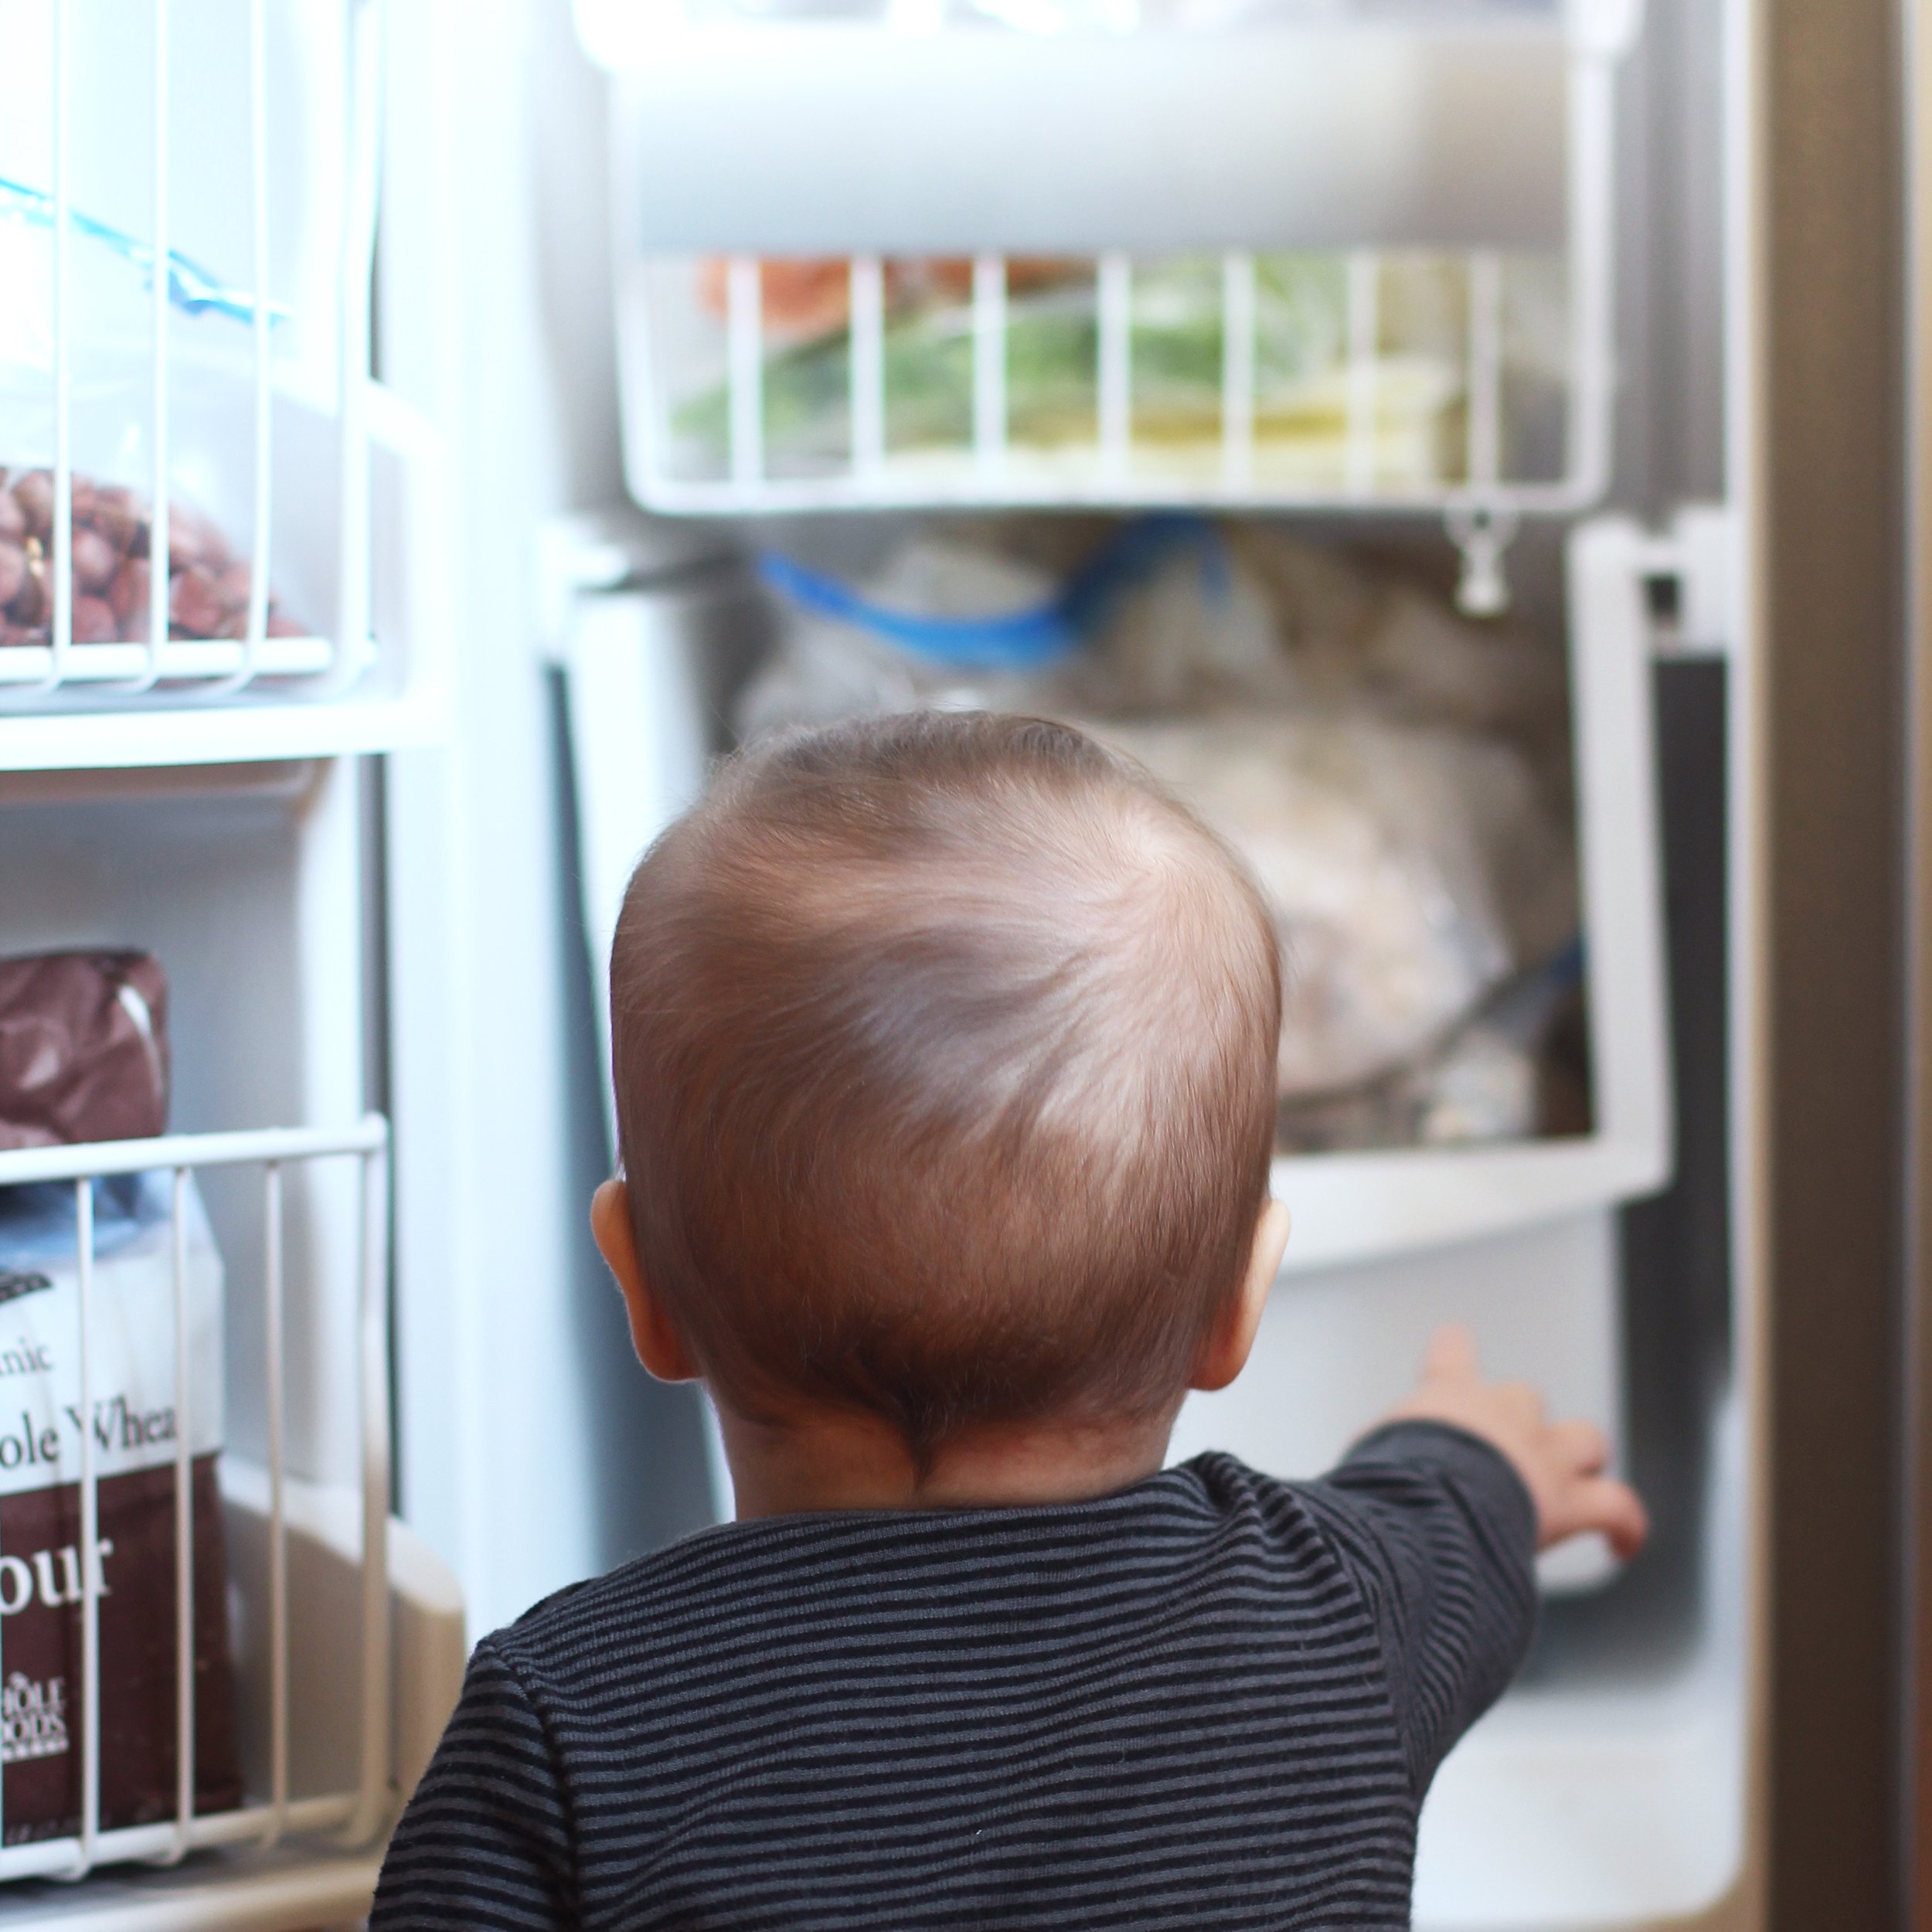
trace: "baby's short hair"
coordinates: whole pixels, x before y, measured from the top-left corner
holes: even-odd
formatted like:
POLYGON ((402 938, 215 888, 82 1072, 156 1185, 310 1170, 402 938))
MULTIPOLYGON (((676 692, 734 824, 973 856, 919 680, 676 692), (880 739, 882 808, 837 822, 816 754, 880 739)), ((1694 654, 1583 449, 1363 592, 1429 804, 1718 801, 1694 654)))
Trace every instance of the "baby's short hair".
POLYGON ((1258 893, 1219 839, 1138 767, 1070 727, 1033 719, 925 712, 777 735, 726 762, 706 798, 654 845, 630 882, 611 956, 611 1006, 618 1135, 642 1270, 704 1372, 744 1413, 778 1415, 801 1400, 872 1411, 898 1427, 918 1460, 977 1426, 1044 1419, 1099 1422, 1158 1415, 1179 1396, 1211 1327, 1240 1287, 1269 1179, 1281 1005, 1277 941, 1258 893))

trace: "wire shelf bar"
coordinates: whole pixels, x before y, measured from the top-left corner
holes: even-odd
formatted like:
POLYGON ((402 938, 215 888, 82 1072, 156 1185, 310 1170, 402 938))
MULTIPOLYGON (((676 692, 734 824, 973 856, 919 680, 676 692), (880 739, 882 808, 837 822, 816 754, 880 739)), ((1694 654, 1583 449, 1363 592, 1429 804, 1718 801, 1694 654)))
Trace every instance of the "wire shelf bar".
MULTIPOLYGON (((92 1180, 77 1179, 77 1260, 79 1313, 78 1355, 80 1412, 80 1530, 82 1587, 82 1785, 80 1827, 72 1876, 84 1876, 97 1860, 100 1832, 100 1740, 99 1603, 102 1583, 99 1561, 98 1487, 94 1454, 92 1302, 94 1241, 92 1180)), ((178 1349, 185 1344, 185 1337, 177 1337, 178 1349)))
MULTIPOLYGON (((196 1730, 194 1709, 192 1413, 189 1350, 178 1345, 175 1354, 175 1397, 177 1424, 174 1474, 175 1582, 176 1761, 176 1835, 165 1862, 177 1862, 190 1849, 195 1812, 196 1730)), ((189 1170, 178 1165, 173 1169, 172 1247, 175 1333, 183 1338, 189 1332, 189 1287, 186 1211, 189 1170)))
POLYGON ((1250 484, 1253 471, 1257 380, 1256 341, 1257 315, 1255 262, 1252 253, 1233 251, 1224 257, 1223 267, 1223 481, 1229 489, 1240 490, 1250 484))
POLYGON ((756 488, 763 479, 763 385, 761 270, 756 258, 733 257, 727 268, 729 351, 730 362, 730 461, 733 481, 742 487, 756 488))
POLYGON ((1131 427, 1131 267, 1125 253, 1111 250, 1100 257, 1097 274, 1097 424, 1100 470, 1111 485, 1124 483, 1128 465, 1131 427))
POLYGON ((282 1166, 273 1160, 264 1164, 264 1376, 269 1454, 270 1524, 269 1549, 271 1825, 264 1839, 266 1845, 277 1842, 285 1830, 288 1809, 288 1597, 284 1481, 284 1377, 282 1166))
POLYGON ((854 257, 851 270, 852 365, 850 393, 852 450, 855 473, 862 482, 876 482, 885 461, 885 366, 884 348, 885 281, 883 262, 876 254, 854 257))
POLYGON ((1005 467, 1008 425, 1006 374, 1007 286, 1005 260, 997 255, 981 255, 974 260, 972 280, 973 386, 973 451, 977 471, 988 488, 996 488, 1005 467))
POLYGON ((71 86, 70 67, 70 0, 54 0, 53 59, 53 209, 52 308, 53 328, 54 453, 53 542, 53 594, 49 648, 45 666, 32 680, 39 689, 52 689, 61 682, 70 658, 73 643, 72 511, 72 420, 73 345, 69 324, 71 315, 71 86))
POLYGON ((158 679, 162 651, 170 634, 170 594, 172 580, 169 318, 171 282, 165 266, 171 259, 169 235, 170 75, 168 0, 152 0, 152 243, 154 267, 151 279, 151 459, 148 622, 144 668, 129 684, 135 693, 151 688, 158 679))

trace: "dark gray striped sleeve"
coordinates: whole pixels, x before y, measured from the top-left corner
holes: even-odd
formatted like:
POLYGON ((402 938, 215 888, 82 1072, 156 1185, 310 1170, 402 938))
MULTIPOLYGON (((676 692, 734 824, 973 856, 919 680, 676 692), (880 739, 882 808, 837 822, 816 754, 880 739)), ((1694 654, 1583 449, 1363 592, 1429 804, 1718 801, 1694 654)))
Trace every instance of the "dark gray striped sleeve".
POLYGON ((461 1699, 422 1781, 409 1803, 385 1862, 369 1932, 397 1932, 411 1927, 459 1925, 481 1932, 529 1932, 577 1924, 571 1823, 544 1726, 512 1668, 486 1638, 473 1652, 461 1699))
POLYGON ((1450 1425, 1417 1422, 1389 1425, 1366 1437, 1328 1477, 1299 1491, 1329 1533, 1369 1604, 1379 1634, 1398 1732, 1418 1800, 1454 1743, 1501 1695, 1520 1665, 1534 1631, 1536 1522, 1530 1495, 1512 1465, 1487 1442, 1450 1425))

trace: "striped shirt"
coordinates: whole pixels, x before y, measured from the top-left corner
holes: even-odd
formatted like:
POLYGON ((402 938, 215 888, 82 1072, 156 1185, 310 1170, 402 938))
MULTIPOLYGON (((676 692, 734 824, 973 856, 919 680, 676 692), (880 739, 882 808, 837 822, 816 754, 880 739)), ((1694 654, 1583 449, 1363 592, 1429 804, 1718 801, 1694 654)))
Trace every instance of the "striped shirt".
POLYGON ((1103 1498, 1062 1506, 794 1515, 716 1528, 549 1599, 476 1647, 459 1706, 389 1849, 370 1929, 588 1927, 832 1932, 833 1928, 1391 1928, 1407 1926, 1419 1804, 1443 1755, 1509 1681, 1534 1621, 1532 1506, 1510 1465, 1475 1438, 1434 1423, 1404 1423, 1378 1431, 1323 1481, 1283 1484, 1212 1454, 1103 1498))

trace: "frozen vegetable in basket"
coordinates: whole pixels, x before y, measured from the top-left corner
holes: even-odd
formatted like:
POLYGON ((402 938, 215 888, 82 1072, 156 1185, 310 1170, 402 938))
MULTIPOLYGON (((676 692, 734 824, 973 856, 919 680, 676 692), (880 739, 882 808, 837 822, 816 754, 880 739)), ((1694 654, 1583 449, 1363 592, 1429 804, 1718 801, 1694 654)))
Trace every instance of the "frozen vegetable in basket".
MULTIPOLYGON (((762 432, 767 468, 775 475, 801 472, 851 461, 850 262, 844 258, 769 258, 758 265, 764 360, 762 432)), ((973 264, 965 257, 895 259, 883 264, 883 437, 889 452, 964 447, 971 443, 974 410, 973 264)), ((1005 264, 1008 307, 1006 362, 1009 434, 1018 441, 1094 440, 1097 423, 1096 328, 1092 263, 1073 259, 1012 257, 1005 264)), ((721 379, 715 372, 672 407, 671 437, 696 469, 722 472, 730 433, 730 402, 721 379)), ((720 333, 728 305, 728 266, 721 257, 700 261, 692 284, 700 316, 720 333)))
MULTIPOLYGON (((1370 484, 1402 488, 1459 479, 1465 471, 1466 268, 1458 258, 1415 253, 1383 257, 1369 296, 1374 328, 1366 348, 1352 343, 1347 259, 1333 253, 1282 253, 1253 257, 1253 430, 1257 478, 1279 486, 1335 488, 1352 481, 1351 446, 1368 456, 1370 484)), ((1132 447, 1142 466, 1206 477, 1220 463, 1227 366, 1226 284, 1221 257, 1138 260, 1130 266, 1128 363, 1132 447)), ((769 259, 759 264, 762 458, 770 475, 807 474, 852 462, 851 263, 842 258, 769 259)), ((1005 441, 1015 450, 1098 449, 1100 330, 1098 264, 1092 257, 1011 257, 1004 260, 1002 370, 1005 441)), ((889 260, 883 265, 882 428, 887 457, 966 453, 974 444, 977 362, 973 262, 947 257, 889 260)), ((653 279, 671 467, 682 476, 726 474, 732 418, 723 343, 730 282, 727 263, 710 257, 683 278, 666 273, 653 279)))

